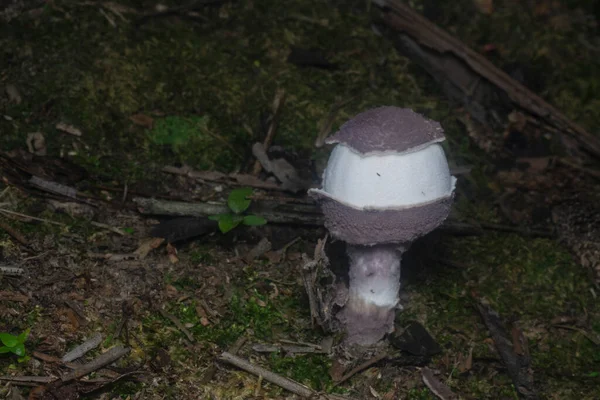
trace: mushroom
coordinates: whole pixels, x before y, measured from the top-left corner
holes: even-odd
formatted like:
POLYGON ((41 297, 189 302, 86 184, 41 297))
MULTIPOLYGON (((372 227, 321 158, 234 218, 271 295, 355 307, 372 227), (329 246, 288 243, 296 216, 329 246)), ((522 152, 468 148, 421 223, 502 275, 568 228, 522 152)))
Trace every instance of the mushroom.
POLYGON ((346 334, 345 342, 350 345, 370 346, 376 344, 388 333, 393 331, 394 311, 399 302, 401 256, 415 239, 433 230, 443 222, 450 212, 456 180, 450 173, 444 150, 440 144, 445 138, 440 123, 425 118, 409 109, 387 106, 369 110, 358 115, 344 124, 326 143, 337 144, 331 154, 323 176, 322 188, 308 191, 320 204, 324 214, 326 227, 334 238, 346 242, 349 259, 349 284, 346 302, 336 317, 346 334))

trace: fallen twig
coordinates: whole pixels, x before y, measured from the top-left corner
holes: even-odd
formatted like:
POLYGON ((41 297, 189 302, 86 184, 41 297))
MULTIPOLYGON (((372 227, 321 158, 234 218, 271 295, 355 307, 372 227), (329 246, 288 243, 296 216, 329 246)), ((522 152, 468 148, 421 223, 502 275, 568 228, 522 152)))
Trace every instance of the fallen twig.
POLYGON ((108 230, 119 235, 124 236, 126 235, 126 233, 120 229, 116 227, 109 225, 101 223, 95 221, 91 221, 92 225, 100 228, 108 230))
POLYGON ((342 108, 351 102, 355 100, 359 96, 354 96, 337 102, 331 107, 330 111, 326 117, 319 122, 319 132, 316 139, 314 144, 318 148, 323 147, 325 140, 329 135, 334 122, 337 115, 342 108))
POLYGON ((335 384, 335 387, 346 381, 356 374, 366 369, 384 359, 388 357, 388 354, 384 352, 379 354, 364 362, 354 368, 347 373, 342 376, 335 384))
MULTIPOLYGON (((285 89, 279 89, 276 93, 273 103, 273 115, 265 138, 263 142, 263 146, 265 151, 269 149, 275 134, 282 112, 283 107, 285 103, 285 89)), ((258 176, 262 168, 262 166, 259 160, 256 160, 253 168, 252 175, 258 176)))
POLYGON ((0 275, 13 276, 20 276, 24 274, 25 272, 24 268, 7 266, 0 265, 0 275))
POLYGON ((505 95, 509 98, 513 106, 537 121, 541 127, 548 128, 548 132, 557 131, 562 135, 575 139, 582 150, 600 158, 600 140, 564 115, 558 110, 482 56, 399 0, 371 0, 383 9, 383 22, 393 29, 401 32, 400 45, 409 49, 408 53, 415 59, 448 90, 451 97, 465 104, 474 118, 487 125, 490 120, 494 120, 494 111, 490 100, 505 95))
POLYGON ((90 373, 98 370, 114 362, 129 353, 130 349, 122 346, 115 346, 92 361, 82 365, 77 369, 63 376, 60 380, 64 383, 84 376, 90 373))
POLYGON ((304 397, 310 397, 316 394, 316 392, 306 386, 261 367, 253 364, 228 352, 223 352, 219 358, 219 360, 224 361, 257 376, 261 376, 266 380, 283 388, 291 392, 304 397))
POLYGON ((26 303, 29 301, 29 297, 26 295, 9 291, 0 291, 0 301, 10 301, 26 303))
POLYGON ((39 384, 46 384, 51 382, 57 379, 52 377, 34 376, 0 376, 0 381, 7 381, 17 385, 36 386, 39 384))
MULTIPOLYGON (((286 204, 270 201, 255 201, 251 207, 252 212, 262 216, 271 223, 281 223, 318 226, 322 225, 322 215, 315 205, 297 204, 286 204)), ((154 199, 137 197, 132 200, 137 204, 141 214, 160 215, 183 216, 194 216, 201 217, 228 213, 229 209, 225 203, 207 202, 202 203, 198 202, 194 203, 190 203, 177 201, 169 201, 154 199)))
POLYGON ((20 243, 25 246, 28 246, 29 244, 27 240, 19 231, 7 224, 2 221, 0 221, 0 229, 1 229, 5 231, 16 240, 20 243))
MULTIPOLYGON (((285 189, 279 184, 264 181, 252 175, 235 173, 226 174, 214 171, 197 171, 187 167, 166 166, 162 170, 162 172, 184 176, 201 181, 224 183, 232 185, 244 186, 268 190, 284 191, 285 189)), ((114 191, 118 189, 110 189, 114 191)))
MULTIPOLYGON (((214 361, 210 366, 205 372, 200 380, 200 384, 208 384, 213 378, 217 370, 217 365, 214 361)), ((229 353, 234 355, 238 353, 247 340, 247 336, 240 336, 228 350, 229 353)))
POLYGON ((66 226, 65 224, 46 219, 35 217, 28 215, 12 211, 2 208, 0 208, 0 213, 16 216, 27 219, 34 220, 51 224, 59 226, 66 226))
POLYGON ((429 368, 426 367, 422 369, 422 379, 424 383, 431 391, 435 395, 442 400, 452 400, 457 398, 457 396, 450 388, 435 377, 433 373, 429 368))
POLYGON ((512 380, 516 390, 520 397, 529 400, 538 399, 534 386, 532 373, 530 369, 530 358, 528 354, 517 354, 515 350, 516 345, 510 340, 505 327, 498 313, 490 307, 484 299, 480 299, 477 303, 478 310, 494 341, 496 348, 502 359, 512 380))
POLYGON ((81 357, 91 350, 99 346, 102 341, 102 336, 100 333, 96 333, 96 334, 81 344, 65 354, 62 358, 62 362, 70 362, 75 360, 81 357))
POLYGON ((175 324, 178 329, 185 335, 190 342, 195 342, 195 339, 191 333, 181 322, 178 318, 173 315, 168 313, 162 309, 159 308, 159 311, 162 316, 175 324))

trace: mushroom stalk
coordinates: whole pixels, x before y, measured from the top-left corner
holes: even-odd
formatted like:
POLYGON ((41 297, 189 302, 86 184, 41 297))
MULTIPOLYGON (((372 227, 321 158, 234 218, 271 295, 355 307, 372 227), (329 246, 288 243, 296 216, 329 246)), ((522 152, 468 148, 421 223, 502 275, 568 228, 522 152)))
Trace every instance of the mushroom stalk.
POLYGON ((347 252, 350 260, 348 298, 344 307, 337 316, 346 330, 346 342, 361 345, 372 345, 382 339, 385 335, 393 330, 395 310, 399 300, 398 295, 400 287, 400 270, 401 256, 406 248, 396 245, 385 244, 372 246, 348 245, 347 252))

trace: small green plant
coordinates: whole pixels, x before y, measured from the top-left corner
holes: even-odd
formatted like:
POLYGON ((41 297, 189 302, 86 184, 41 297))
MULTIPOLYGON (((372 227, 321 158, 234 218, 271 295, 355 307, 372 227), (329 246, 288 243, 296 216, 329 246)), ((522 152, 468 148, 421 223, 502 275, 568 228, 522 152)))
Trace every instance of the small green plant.
POLYGON ((19 356, 19 361, 25 360, 25 346, 24 344, 29 334, 30 330, 28 329, 17 336, 7 333, 0 333, 0 342, 3 344, 0 347, 0 354, 12 353, 19 356))
POLYGON ((235 189, 228 195, 227 205, 232 212, 228 213, 210 216, 209 219, 217 221, 219 228, 222 233, 226 233, 241 224, 249 226, 257 226, 266 224, 268 222, 262 217, 250 214, 251 215, 242 215, 249 207, 252 201, 248 198, 252 193, 252 188, 238 188, 240 189, 235 189))

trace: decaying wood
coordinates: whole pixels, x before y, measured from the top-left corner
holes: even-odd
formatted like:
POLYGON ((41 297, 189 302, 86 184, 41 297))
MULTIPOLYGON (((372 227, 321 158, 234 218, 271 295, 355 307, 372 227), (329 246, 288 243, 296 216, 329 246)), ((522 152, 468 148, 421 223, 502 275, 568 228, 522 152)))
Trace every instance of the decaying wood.
POLYGON ((122 346, 115 346, 99 356, 91 362, 82 365, 77 369, 61 377, 61 381, 65 383, 72 380, 80 378, 90 373, 98 370, 114 362, 129 353, 130 349, 122 346))
MULTIPOLYGON (((464 103, 472 116, 485 125, 489 125, 490 119, 494 119, 493 110, 486 109, 493 102, 498 103, 502 97, 509 97, 512 108, 524 113, 528 119, 533 119, 549 132, 559 131, 566 140, 574 139, 581 150, 600 158, 600 139, 569 119, 558 110, 494 65, 484 57, 410 8, 399 0, 371 0, 383 9, 383 22, 394 30, 402 32, 400 45, 408 51, 408 55, 412 57, 440 82, 446 91, 451 93, 451 97, 464 103)), ((514 111, 510 109, 506 113, 514 111)))
POLYGON ((347 399, 347 397, 339 396, 338 395, 320 394, 313 390, 295 381, 291 380, 259 366, 252 364, 246 360, 224 351, 219 358, 221 360, 262 378, 289 391, 305 398, 318 399, 328 399, 332 400, 347 399))
MULTIPOLYGON (((322 214, 314 204, 289 203, 278 202, 270 200, 259 201, 254 201, 249 211, 254 214, 262 216, 271 223, 296 224, 300 225, 319 226, 323 224, 322 214)), ((133 199, 142 214, 153 215, 186 216, 191 216, 202 217, 227 213, 231 212, 225 203, 217 202, 200 202, 192 203, 173 201, 169 201, 138 197, 133 199)))
MULTIPOLYGON (((535 390, 530 363, 530 355, 521 351, 519 355, 515 349, 524 347, 512 342, 506 329, 498 313, 490 307, 488 303, 482 299, 477 303, 477 307, 484 322, 490 333, 498 352, 502 359, 513 382, 515 388, 520 398, 530 400, 539 399, 535 390)), ((525 338, 519 339, 525 341, 525 338)))
POLYGON ((23 268, 4 265, 0 265, 0 275, 13 276, 19 276, 24 275, 25 271, 23 268))
POLYGON ((83 343, 73 349, 67 353, 62 357, 62 362, 70 362, 75 360, 81 357, 93 349, 100 345, 102 341, 102 335, 99 333, 97 333, 83 343))

